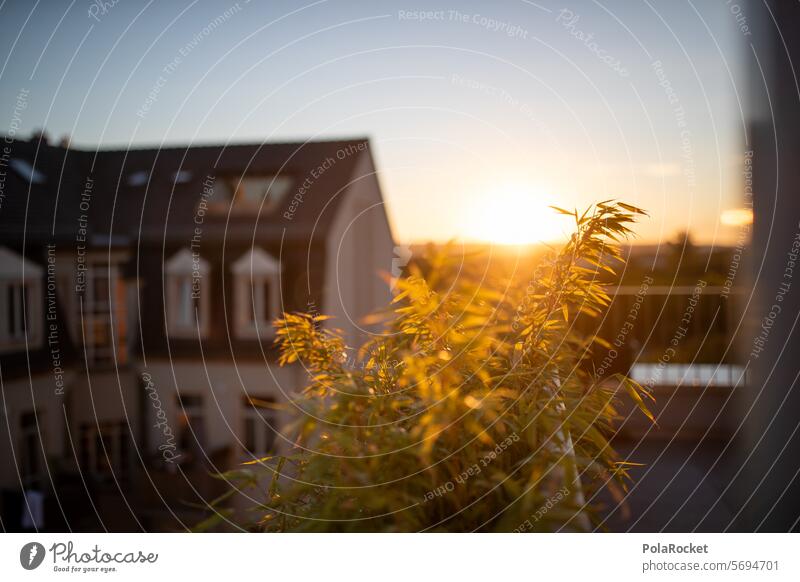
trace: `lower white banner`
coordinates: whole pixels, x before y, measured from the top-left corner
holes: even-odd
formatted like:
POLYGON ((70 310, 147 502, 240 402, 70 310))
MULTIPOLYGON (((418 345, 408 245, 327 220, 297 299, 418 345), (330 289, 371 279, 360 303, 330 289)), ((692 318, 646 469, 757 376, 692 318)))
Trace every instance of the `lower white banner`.
POLYGON ((488 580, 549 579, 575 580, 578 575, 597 580, 671 579, 676 580, 800 580, 798 564, 800 537, 790 534, 429 534, 175 534, 0 534, 0 572, 3 580, 45 580, 52 579, 167 580, 169 576, 202 575, 202 580, 257 576, 262 579, 286 579, 340 581, 382 580, 488 580))

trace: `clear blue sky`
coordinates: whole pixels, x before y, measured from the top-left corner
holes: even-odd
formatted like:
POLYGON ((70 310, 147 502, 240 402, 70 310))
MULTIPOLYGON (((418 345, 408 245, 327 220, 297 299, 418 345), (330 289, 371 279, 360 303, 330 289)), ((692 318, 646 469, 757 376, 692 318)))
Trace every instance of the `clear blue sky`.
POLYGON ((734 12, 723 0, 673 0, 438 2, 330 1, 218 2, 110 0, 81 2, 5 1, 0 8, 0 45, 2 49, 0 132, 9 128, 19 90, 29 91, 20 133, 43 126, 54 139, 68 133, 75 145, 88 147, 297 139, 367 135, 372 139, 391 218, 400 240, 490 237, 500 228, 480 223, 529 212, 531 223, 547 239, 550 227, 540 210, 547 204, 581 206, 600 199, 620 197, 650 209, 652 216, 642 227, 643 241, 655 241, 688 227, 703 241, 731 242, 739 231, 718 221, 722 211, 739 206, 743 129, 739 106, 745 45, 734 12), (414 12, 435 11, 422 21, 414 12))

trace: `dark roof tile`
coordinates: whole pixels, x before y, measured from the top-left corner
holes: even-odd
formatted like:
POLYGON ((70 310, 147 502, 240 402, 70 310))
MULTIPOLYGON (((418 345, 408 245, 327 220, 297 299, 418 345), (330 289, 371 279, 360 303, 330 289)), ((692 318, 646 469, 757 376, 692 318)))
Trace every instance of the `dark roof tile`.
POLYGON ((9 145, 10 156, 25 159, 46 177, 44 184, 30 184, 8 167, 0 167, 5 176, 0 204, 0 242, 20 244, 23 236, 32 243, 50 239, 74 241, 81 228, 88 227, 87 239, 98 236, 115 239, 182 238, 191 235, 195 227, 196 210, 203 194, 205 179, 238 179, 246 175, 289 175, 295 182, 275 210, 259 213, 217 213, 204 215, 203 236, 252 239, 306 238, 314 227, 321 235, 331 222, 343 191, 347 189, 361 154, 368 155, 369 144, 367 139, 351 140, 223 145, 209 145, 119 150, 80 150, 49 146, 39 142, 16 141, 9 145), (290 220, 283 216, 296 193, 304 186, 301 200, 290 220), (137 172, 145 172, 150 178, 144 185, 131 185, 128 177, 137 172), (176 184, 174 177, 177 171, 187 172, 186 180, 176 184))

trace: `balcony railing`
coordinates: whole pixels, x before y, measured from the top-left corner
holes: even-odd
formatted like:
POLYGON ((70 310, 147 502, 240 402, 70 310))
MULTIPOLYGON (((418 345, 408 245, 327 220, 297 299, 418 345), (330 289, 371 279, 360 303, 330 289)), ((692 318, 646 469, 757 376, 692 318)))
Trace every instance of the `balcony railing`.
POLYGON ((631 368, 629 375, 642 385, 653 386, 681 386, 704 387, 709 386, 734 388, 744 385, 746 380, 744 367, 739 365, 725 364, 687 364, 673 363, 669 364, 655 363, 636 363, 631 368))

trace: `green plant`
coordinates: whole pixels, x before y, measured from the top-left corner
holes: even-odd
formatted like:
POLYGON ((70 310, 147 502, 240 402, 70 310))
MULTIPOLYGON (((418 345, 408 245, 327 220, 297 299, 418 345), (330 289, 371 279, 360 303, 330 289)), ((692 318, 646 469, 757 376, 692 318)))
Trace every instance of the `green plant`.
POLYGON ((586 530, 595 510, 585 500, 601 485, 624 490, 628 467, 609 445, 619 397, 632 398, 651 419, 643 400, 650 395, 632 380, 620 375, 602 379, 594 375, 587 359, 594 344, 609 346, 600 338, 580 333, 574 323, 580 313, 596 318, 610 301, 597 273, 611 270, 621 261, 618 242, 631 233, 629 226, 643 210, 610 200, 596 205, 581 214, 555 209, 575 217, 576 230, 564 247, 541 264, 526 287, 458 275, 445 250, 429 258, 424 270, 412 264, 409 275, 397 283, 399 292, 381 318, 384 331, 360 348, 353 362, 340 335, 320 325, 325 317, 299 313, 287 314, 276 322, 281 366, 298 362, 309 372, 309 386, 294 404, 302 410, 289 430, 295 446, 290 455, 264 458, 222 477, 236 480, 251 495, 264 491, 264 501, 251 508, 256 517, 249 526, 270 531, 469 531, 586 530))

